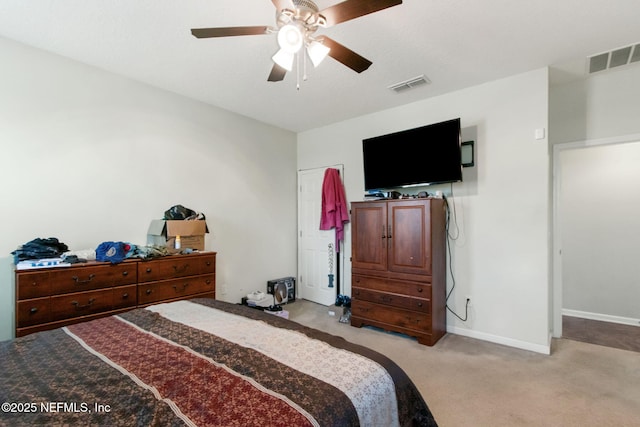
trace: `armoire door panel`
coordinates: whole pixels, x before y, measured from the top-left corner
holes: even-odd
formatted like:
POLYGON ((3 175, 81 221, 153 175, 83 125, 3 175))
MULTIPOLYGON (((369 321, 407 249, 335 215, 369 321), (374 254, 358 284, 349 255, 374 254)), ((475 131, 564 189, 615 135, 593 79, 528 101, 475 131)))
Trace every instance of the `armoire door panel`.
POLYGON ((387 246, 388 242, 387 219, 386 203, 370 203, 365 206, 352 206, 352 226, 352 268, 363 268, 383 271, 387 270, 387 246))
POLYGON ((430 204, 426 202, 407 201, 389 204, 389 227, 391 231, 389 241, 388 269, 393 272, 430 275, 431 271, 430 236, 430 219, 429 210, 430 204))

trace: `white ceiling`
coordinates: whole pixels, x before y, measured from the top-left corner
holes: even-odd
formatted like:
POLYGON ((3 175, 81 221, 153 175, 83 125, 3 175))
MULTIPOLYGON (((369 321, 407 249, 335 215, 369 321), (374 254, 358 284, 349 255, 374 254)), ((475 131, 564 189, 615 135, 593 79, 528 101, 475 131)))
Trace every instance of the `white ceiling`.
MULTIPOLYGON (((374 62, 369 69, 360 75, 329 57, 315 70, 309 65, 308 77, 296 91, 296 72, 288 73, 284 81, 276 83, 266 82, 272 66, 271 57, 278 49, 274 34, 198 40, 190 34, 190 28, 260 25, 275 25, 275 9, 269 0, 0 0, 0 35, 36 47, 296 132, 303 131, 549 65, 566 63, 577 64, 582 71, 586 56, 640 42, 640 0, 404 0, 403 4, 319 31, 374 62), (425 74, 433 83, 399 94, 387 89, 389 85, 421 75, 425 74)), ((341 0, 316 0, 321 10, 341 0)))

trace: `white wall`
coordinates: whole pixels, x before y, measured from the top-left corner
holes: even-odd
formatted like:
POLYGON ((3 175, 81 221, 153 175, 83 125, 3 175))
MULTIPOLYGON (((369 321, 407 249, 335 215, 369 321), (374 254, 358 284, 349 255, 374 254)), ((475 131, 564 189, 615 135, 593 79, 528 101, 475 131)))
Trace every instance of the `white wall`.
MULTIPOLYGON (((465 170, 465 182, 452 186, 460 236, 452 245, 456 287, 450 300, 451 307, 464 316, 464 299, 469 294, 474 301, 469 320, 465 323, 448 314, 448 329, 453 332, 541 352, 549 352, 549 160, 546 140, 534 140, 535 129, 547 127, 548 105, 548 70, 541 69, 523 74, 309 131, 298 134, 298 169, 304 169, 333 164, 344 164, 344 180, 347 196, 350 201, 362 200, 364 192, 361 140, 365 138, 445 120, 460 117, 464 131, 475 135, 477 157, 475 170, 465 170)), ((351 284, 348 276, 343 293, 350 294, 351 284)), ((346 259, 350 254, 350 238, 346 238, 346 259)), ((344 273, 350 276, 350 265, 344 273)), ((389 160, 401 162, 402 157, 389 160)), ((449 186, 440 187, 448 193, 449 186)))
POLYGON ((551 86, 549 96, 549 110, 550 142, 554 144, 599 139, 640 133, 640 85, 638 81, 640 77, 640 62, 596 74, 566 83, 551 86))
POLYGON ((295 134, 56 56, 0 38, 0 188, 2 236, 0 240, 0 340, 10 338, 14 327, 14 284, 11 253, 20 245, 37 237, 57 237, 73 249, 95 248, 101 241, 119 240, 145 245, 149 220, 162 217, 164 211, 172 205, 181 204, 206 214, 211 232, 206 238, 206 249, 218 251, 218 281, 218 298, 238 303, 242 295, 265 286, 268 279, 292 275, 296 272, 296 141, 295 134))
POLYGON ((640 142, 621 144, 604 145, 561 151, 558 156, 561 188, 559 196, 560 224, 562 244, 563 308, 585 316, 604 315, 619 318, 635 319, 635 325, 640 317, 640 284, 640 264, 637 259, 640 252, 640 221, 640 197, 637 186, 640 179, 640 142))

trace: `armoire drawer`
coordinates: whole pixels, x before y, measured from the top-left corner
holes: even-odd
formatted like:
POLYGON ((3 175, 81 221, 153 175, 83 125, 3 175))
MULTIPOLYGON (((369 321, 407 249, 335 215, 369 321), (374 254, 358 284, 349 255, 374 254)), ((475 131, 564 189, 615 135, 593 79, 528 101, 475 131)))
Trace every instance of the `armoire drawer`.
POLYGON ((147 304, 159 301, 181 298, 186 296, 215 291, 215 274, 201 276, 181 278, 147 283, 142 283, 138 285, 138 304, 147 304))
POLYGON ((388 306, 365 301, 356 300, 354 299, 351 306, 352 316, 372 320, 376 322, 392 325, 398 327, 423 333, 431 333, 431 315, 425 313, 388 306))
POLYGON ((356 300, 368 301, 386 305, 418 311, 429 314, 431 311, 431 304, 430 300, 426 299, 391 293, 353 287, 352 298, 356 300))
POLYGON ((431 299, 431 284, 427 283, 407 281, 402 281, 376 277, 357 275, 352 275, 352 286, 355 287, 379 291, 418 297, 418 298, 431 299))

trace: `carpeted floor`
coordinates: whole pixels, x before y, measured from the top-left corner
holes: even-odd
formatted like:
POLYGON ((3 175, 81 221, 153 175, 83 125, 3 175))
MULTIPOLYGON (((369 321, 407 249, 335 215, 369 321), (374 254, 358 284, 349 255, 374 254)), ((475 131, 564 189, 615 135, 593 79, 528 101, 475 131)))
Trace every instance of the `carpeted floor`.
POLYGON ((342 311, 341 307, 327 307, 302 300, 298 300, 285 306, 291 320, 343 337, 355 343, 364 345, 388 356, 407 372, 423 395, 440 426, 507 427, 526 426, 616 426, 640 426, 640 353, 564 339, 553 340, 551 356, 529 352, 456 335, 448 334, 433 347, 424 346, 405 336, 364 328, 358 329, 338 321, 342 311))
POLYGON ((640 352, 640 327, 638 326, 620 324, 593 320, 569 316, 563 316, 563 338, 594 344, 638 352, 640 352))

